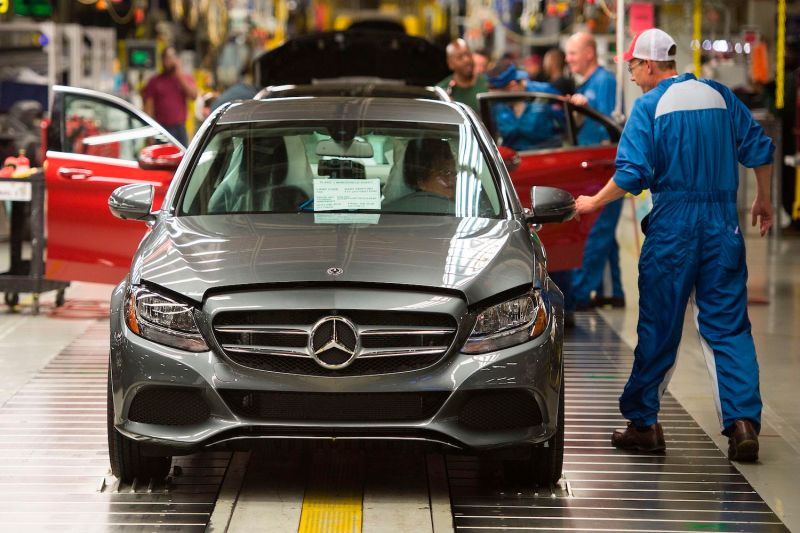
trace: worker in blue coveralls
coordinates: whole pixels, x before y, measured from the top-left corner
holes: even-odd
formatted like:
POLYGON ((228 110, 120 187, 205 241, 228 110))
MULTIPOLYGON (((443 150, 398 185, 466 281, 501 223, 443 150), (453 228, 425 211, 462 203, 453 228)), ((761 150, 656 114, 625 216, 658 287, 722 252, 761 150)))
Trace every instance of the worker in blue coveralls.
MULTIPOLYGON (((563 111, 555 111, 550 104, 534 101, 519 100, 511 103, 500 102, 493 105, 493 116, 496 128, 502 137, 502 144, 518 151, 557 146, 561 146, 564 126, 563 111)), ((520 92, 525 91, 535 91, 559 94, 552 86, 544 82, 529 81, 527 72, 517 68, 513 62, 507 59, 501 59, 487 74, 490 91, 520 92)))
MULTIPOLYGON (((574 272, 573 286, 576 309, 581 310, 596 305, 610 304, 614 307, 624 307, 625 303, 619 264, 619 248, 616 238, 616 230, 624 200, 620 198, 606 205, 592 227, 586 242, 581 267, 574 272), (607 298, 603 293, 604 271, 608 263, 611 281, 611 294, 607 298), (597 292, 595 298, 590 297, 593 291, 597 292)), ((614 75, 598 64, 596 41, 589 33, 580 32, 571 36, 566 43, 566 60, 572 72, 583 80, 570 100, 575 105, 587 105, 610 117, 616 104, 616 81, 614 75)), ((577 132, 577 145, 598 145, 604 142, 610 142, 608 131, 600 122, 587 118, 577 132)))
POLYGON ((645 93, 636 101, 618 146, 615 175, 597 195, 576 199, 578 215, 590 213, 628 192, 635 194, 648 187, 653 195, 653 208, 643 229, 646 235, 639 263, 640 313, 633 369, 619 401, 621 413, 630 421, 626 430, 616 430, 611 438, 614 447, 656 453, 666 449, 662 428, 657 420, 661 399, 675 363, 687 302, 692 299, 696 323, 712 380, 716 405, 723 431, 729 441, 728 458, 739 461, 757 461, 762 402, 759 390, 758 368, 747 308, 745 245, 737 219, 738 163, 754 169, 758 189, 751 210, 752 226, 758 224, 763 237, 773 223, 770 199, 771 164, 774 146, 748 110, 729 89, 719 83, 676 72, 674 59, 677 46, 671 37, 661 30, 651 28, 638 36, 624 55, 632 79, 645 93))

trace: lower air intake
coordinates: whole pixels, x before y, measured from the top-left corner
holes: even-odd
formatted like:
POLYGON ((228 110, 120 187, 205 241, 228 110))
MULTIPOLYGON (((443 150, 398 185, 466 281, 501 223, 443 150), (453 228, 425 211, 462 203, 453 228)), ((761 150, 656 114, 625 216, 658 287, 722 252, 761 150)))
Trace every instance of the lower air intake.
POLYGON ((162 425, 175 426, 192 425, 202 422, 208 418, 210 414, 209 408, 200 390, 192 388, 176 387, 147 387, 140 390, 134 398, 128 413, 128 419, 134 422, 162 425))
POLYGON ((449 392, 397 393, 314 393, 223 390, 219 392, 236 415, 268 421, 284 420, 305 421, 362 421, 366 422, 389 421, 411 421, 428 419, 436 413, 448 397, 449 392))
POLYGON ((507 390, 485 391, 472 393, 461 409, 459 416, 459 422, 466 427, 475 430, 504 430, 528 427, 541 424, 543 418, 533 394, 526 390, 513 389, 507 390))

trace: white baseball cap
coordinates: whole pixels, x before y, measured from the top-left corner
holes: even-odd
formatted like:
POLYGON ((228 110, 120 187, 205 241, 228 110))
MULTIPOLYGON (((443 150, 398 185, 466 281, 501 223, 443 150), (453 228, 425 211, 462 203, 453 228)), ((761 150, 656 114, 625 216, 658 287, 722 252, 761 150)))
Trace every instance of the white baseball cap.
POLYGON ((622 61, 629 61, 635 58, 644 60, 663 61, 674 60, 676 55, 676 44, 670 35, 659 29, 654 28, 643 31, 634 38, 629 47, 622 57, 622 61))

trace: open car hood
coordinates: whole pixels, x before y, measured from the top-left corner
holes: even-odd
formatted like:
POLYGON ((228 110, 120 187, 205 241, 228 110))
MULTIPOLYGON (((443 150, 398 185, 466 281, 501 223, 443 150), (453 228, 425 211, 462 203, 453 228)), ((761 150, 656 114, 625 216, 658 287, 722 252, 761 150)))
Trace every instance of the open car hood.
POLYGON ((357 30, 326 32, 293 38, 280 47, 262 54, 254 60, 255 80, 257 85, 309 84, 314 80, 348 77, 369 77, 403 81, 409 85, 434 85, 449 74, 444 50, 424 39, 399 33, 365 29, 357 30))

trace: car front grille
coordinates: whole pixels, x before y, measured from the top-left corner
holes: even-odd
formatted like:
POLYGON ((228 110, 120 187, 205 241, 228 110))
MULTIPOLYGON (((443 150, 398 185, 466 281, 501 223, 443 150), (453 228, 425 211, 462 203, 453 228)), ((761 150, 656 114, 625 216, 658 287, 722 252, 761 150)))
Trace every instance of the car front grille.
POLYGON ((267 421, 368 422, 383 421, 389 422, 408 421, 420 421, 430 418, 439 410, 450 393, 447 392, 383 393, 328 393, 274 392, 238 390, 220 390, 220 395, 236 415, 267 421))
MULTIPOLYGON (((445 356, 456 336, 457 322, 447 314, 391 311, 338 310, 334 312, 323 310, 296 311, 270 310, 253 312, 231 311, 220 313, 214 320, 213 329, 216 340, 228 358, 239 365, 259 370, 294 374, 337 377, 383 374, 417 370, 433 365, 445 356), (312 356, 309 344, 316 350, 321 346, 317 338, 328 339, 331 334, 330 324, 322 324, 313 343, 308 343, 313 327, 319 320, 331 316, 341 317, 351 324, 360 343, 360 347, 349 364, 340 368, 326 368, 312 356)), ((331 366, 340 366, 350 355, 331 349, 326 355, 331 366)), ((355 340, 349 327, 339 327, 339 339, 351 345, 355 340)))

